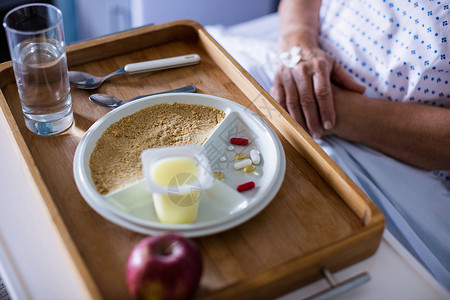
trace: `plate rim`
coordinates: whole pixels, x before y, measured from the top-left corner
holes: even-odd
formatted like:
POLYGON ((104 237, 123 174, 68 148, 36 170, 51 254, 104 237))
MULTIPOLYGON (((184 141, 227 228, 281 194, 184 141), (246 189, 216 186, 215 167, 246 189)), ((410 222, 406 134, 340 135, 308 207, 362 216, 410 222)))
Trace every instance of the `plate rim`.
MULTIPOLYGON (((164 232, 171 231, 185 234, 187 236, 197 236, 206 235, 226 230, 241 224, 246 221, 252 218, 261 211, 271 202, 278 192, 284 180, 286 168, 286 162, 284 150, 280 140, 271 127, 256 113, 242 105, 233 101, 213 95, 197 93, 179 93, 175 94, 165 94, 150 96, 126 104, 107 113, 96 121, 86 132, 77 146, 74 158, 73 169, 76 185, 83 198, 96 212, 109 221, 122 226, 130 230, 153 234, 159 232, 164 232), (224 103, 232 112, 234 106, 247 113, 257 120, 271 136, 277 150, 278 159, 280 163, 277 167, 276 178, 271 189, 269 189, 262 195, 260 195, 260 200, 252 203, 252 207, 246 209, 230 218, 226 218, 212 224, 209 223, 205 224, 200 223, 196 225, 190 224, 163 224, 165 223, 145 224, 145 220, 140 221, 136 217, 130 216, 109 204, 107 204, 107 196, 99 194, 95 188, 89 181, 88 177, 90 173, 84 167, 84 154, 88 145, 87 140, 105 123, 112 123, 105 126, 107 128, 119 120, 140 110, 154 105, 161 104, 160 102, 152 103, 152 100, 168 98, 177 98, 179 101, 166 101, 161 103, 175 102, 180 103, 187 103, 182 100, 184 96, 198 98, 213 99, 220 103, 224 103), (134 106, 137 108, 126 113, 121 112, 130 106, 134 106), (147 102, 151 104, 142 107, 142 104, 147 102), (117 115, 121 117, 117 120, 113 117, 117 115), (117 217, 121 222, 116 221, 117 217), (103 210, 107 211, 106 215, 103 210), (92 202, 95 202, 94 207, 92 202), (100 208, 105 203, 104 207, 100 208), (137 219, 137 222, 132 219, 137 219)), ((206 103, 202 105, 218 108, 213 105, 206 103)), ((224 185, 231 189, 231 187, 224 185)))

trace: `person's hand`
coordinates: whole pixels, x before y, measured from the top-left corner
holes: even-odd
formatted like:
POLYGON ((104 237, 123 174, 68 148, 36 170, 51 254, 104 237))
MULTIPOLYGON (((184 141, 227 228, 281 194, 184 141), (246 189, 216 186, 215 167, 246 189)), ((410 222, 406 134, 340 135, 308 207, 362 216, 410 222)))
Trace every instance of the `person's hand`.
POLYGON ((302 58, 298 64, 291 69, 282 65, 277 71, 271 93, 274 98, 282 105, 297 122, 315 138, 320 138, 325 130, 333 128, 336 119, 331 85, 331 81, 346 89, 361 93, 365 91, 365 87, 359 84, 334 59, 319 48, 304 50, 301 51, 302 58))
MULTIPOLYGON (((345 139, 354 140, 356 138, 360 139, 360 136, 356 137, 350 134, 354 133, 349 131, 354 128, 356 123, 361 125, 356 127, 358 127, 358 131, 363 135, 370 135, 362 130, 362 120, 355 118, 358 117, 363 116, 367 119, 375 115, 376 111, 372 108, 370 113, 364 110, 369 102, 373 101, 373 98, 367 97, 367 96, 355 91, 347 89, 332 83, 331 86, 336 117, 335 126, 329 130, 325 129, 322 135, 336 135, 345 139)), ((377 131, 378 126, 371 126, 368 127, 374 127, 375 131, 377 131)), ((380 111, 382 114, 386 114, 387 112, 380 111)))

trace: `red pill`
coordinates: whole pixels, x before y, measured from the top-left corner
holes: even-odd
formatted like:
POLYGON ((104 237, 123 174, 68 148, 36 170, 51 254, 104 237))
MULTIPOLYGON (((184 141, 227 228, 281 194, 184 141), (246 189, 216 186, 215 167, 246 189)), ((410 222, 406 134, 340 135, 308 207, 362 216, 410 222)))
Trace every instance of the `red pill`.
POLYGON ((244 145, 242 146, 248 145, 249 142, 248 139, 242 138, 231 138, 230 141, 231 144, 240 145, 244 145))
POLYGON ((255 183, 253 181, 249 181, 249 182, 244 183, 238 186, 237 185, 237 190, 238 192, 242 192, 253 188, 255 187, 255 183))

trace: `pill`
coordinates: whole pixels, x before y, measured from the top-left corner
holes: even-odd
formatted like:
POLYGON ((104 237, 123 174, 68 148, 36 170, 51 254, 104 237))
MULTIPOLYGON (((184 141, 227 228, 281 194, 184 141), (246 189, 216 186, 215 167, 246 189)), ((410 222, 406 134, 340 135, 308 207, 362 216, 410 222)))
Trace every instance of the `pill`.
POLYGON ((236 148, 235 147, 231 145, 226 148, 230 151, 232 151, 236 148))
POLYGON ((219 172, 214 172, 212 173, 213 177, 217 178, 217 179, 221 180, 225 178, 225 174, 223 172, 217 171, 219 172))
POLYGON ((239 152, 241 153, 237 153, 235 156, 235 159, 238 160, 242 160, 247 158, 247 153, 243 152, 239 152))
POLYGON ((234 168, 239 170, 240 169, 244 168, 252 164, 252 163, 251 159, 246 159, 239 161, 234 164, 234 168))
POLYGON ((256 170, 256 166, 254 165, 250 165, 246 167, 242 170, 246 173, 250 173, 256 170))
POLYGON ((260 163, 260 159, 261 159, 259 151, 255 149, 252 149, 250 152, 250 159, 252 160, 253 164, 258 165, 260 163))
POLYGON ((248 139, 242 138, 231 138, 230 141, 231 144, 240 145, 244 145, 242 146, 248 145, 248 139))
POLYGON ((237 190, 238 192, 242 192, 253 188, 255 187, 255 183, 252 181, 248 181, 250 182, 247 182, 237 186, 237 190))
POLYGON ((219 161, 222 162, 226 162, 227 160, 228 159, 224 156, 223 156, 219 158, 219 161))

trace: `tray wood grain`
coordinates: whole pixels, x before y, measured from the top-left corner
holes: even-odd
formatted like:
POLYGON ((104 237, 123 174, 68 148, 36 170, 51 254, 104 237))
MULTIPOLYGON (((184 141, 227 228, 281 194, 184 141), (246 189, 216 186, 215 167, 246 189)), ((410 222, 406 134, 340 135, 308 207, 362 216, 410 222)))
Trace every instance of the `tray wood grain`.
MULTIPOLYGON (((214 95, 235 101, 256 112, 272 126, 283 144, 287 159, 286 177, 279 192, 269 206, 249 221, 233 229, 213 235, 194 239, 202 251, 205 269, 196 298, 201 299, 271 299, 320 278, 320 270, 326 265, 332 272, 341 269, 372 255, 378 247, 384 227, 384 217, 371 201, 252 77, 198 24, 192 21, 183 20, 165 24, 140 28, 68 46, 67 51, 69 68, 101 75, 115 70, 129 63, 194 53, 199 53, 201 64, 182 68, 110 78, 95 92, 112 94, 124 99, 192 84, 197 86, 198 92, 214 95)), ((28 131, 24 123, 11 62, 0 64, 0 106, 5 122, 17 144, 42 198, 62 238, 80 277, 94 299, 130 299, 125 283, 125 264, 132 247, 145 236, 127 230, 104 219, 89 207, 77 190, 72 171, 74 152, 82 136, 94 122, 109 111, 88 101, 89 92, 72 88, 75 125, 65 133, 50 137, 38 136, 28 131)))

